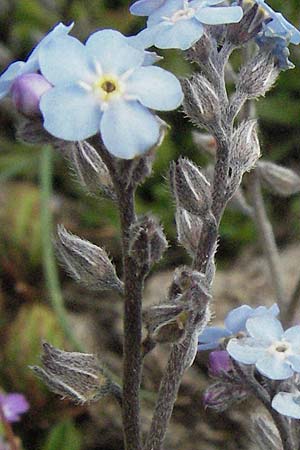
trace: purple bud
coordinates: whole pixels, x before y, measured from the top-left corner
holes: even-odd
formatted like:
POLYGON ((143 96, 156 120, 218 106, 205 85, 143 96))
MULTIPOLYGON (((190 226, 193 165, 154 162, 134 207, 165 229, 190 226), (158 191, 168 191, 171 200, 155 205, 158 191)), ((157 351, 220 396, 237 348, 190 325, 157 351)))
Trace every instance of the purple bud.
POLYGON ((209 372, 211 375, 216 377, 222 374, 222 372, 227 372, 231 370, 232 366, 230 358, 228 352, 225 350, 216 350, 218 351, 214 351, 209 354, 209 372))
POLYGON ((27 73, 19 76, 12 85, 11 92, 12 99, 18 111, 25 115, 25 116, 32 117, 36 116, 40 114, 39 104, 41 96, 53 86, 41 75, 36 73, 27 73))

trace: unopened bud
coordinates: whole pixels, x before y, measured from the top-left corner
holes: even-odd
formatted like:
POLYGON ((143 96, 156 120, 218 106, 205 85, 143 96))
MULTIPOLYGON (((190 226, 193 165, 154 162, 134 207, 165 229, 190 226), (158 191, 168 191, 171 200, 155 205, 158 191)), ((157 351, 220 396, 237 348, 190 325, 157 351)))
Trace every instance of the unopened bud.
POLYGON ((153 148, 144 154, 140 156, 135 158, 134 161, 135 165, 132 171, 131 182, 135 185, 142 183, 145 179, 151 175, 153 163, 156 156, 156 148, 153 148))
POLYGON ((58 238, 56 242, 56 247, 58 255, 62 263, 68 272, 77 282, 91 290, 96 291, 115 289, 122 292, 122 283, 117 276, 114 267, 105 251, 97 246, 70 233, 62 226, 58 226, 58 238))
POLYGON ((242 175, 247 171, 251 170, 260 156, 260 147, 257 132, 257 122, 254 120, 249 120, 241 123, 234 133, 232 137, 229 166, 229 177, 228 192, 232 196, 238 187, 240 183, 242 175))
POLYGON ((272 192, 285 197, 300 192, 300 179, 299 175, 292 170, 267 161, 260 161, 257 168, 258 173, 265 186, 272 192))
POLYGON ((209 213, 211 206, 211 188, 209 183, 205 177, 196 166, 187 159, 181 158, 176 162, 178 163, 172 162, 170 168, 170 182, 173 195, 176 201, 177 205, 185 209, 190 213, 203 218, 209 213))
POLYGON ((237 92, 249 99, 254 99, 260 96, 264 96, 272 87, 276 80, 279 74, 279 70, 274 65, 274 60, 272 56, 261 52, 259 53, 244 66, 241 69, 236 87, 237 92))
POLYGON ((189 79, 185 79, 181 82, 184 93, 183 109, 186 114, 196 126, 203 126, 210 129, 212 124, 219 121, 221 112, 219 99, 212 85, 203 75, 198 74, 189 79))
POLYGON ((207 388, 203 396, 203 402, 205 407, 208 407, 220 412, 224 411, 230 407, 234 404, 243 400, 247 398, 247 392, 235 384, 227 383, 220 381, 218 381, 207 388))
POLYGON ((194 62, 198 64, 201 64, 202 60, 206 62, 208 60, 213 49, 212 41, 209 35, 205 31, 204 33, 200 39, 190 48, 184 52, 184 55, 188 61, 194 62))
POLYGON ((239 46, 244 44, 255 37, 261 30, 264 22, 266 18, 266 14, 262 8, 259 8, 258 4, 251 0, 243 1, 245 0, 241 0, 237 3, 243 8, 244 13, 243 17, 240 22, 228 25, 227 32, 227 39, 235 45, 239 46))
POLYGON ((18 111, 25 115, 29 117, 33 117, 40 114, 39 103, 42 95, 53 87, 42 75, 35 73, 27 73, 19 76, 14 82, 11 88, 11 93, 12 99, 18 111))
POLYGON ((228 372, 233 369, 233 368, 230 357, 227 351, 225 350, 218 350, 210 352, 209 357, 209 365, 208 367, 210 375, 216 377, 220 376, 224 373, 228 372))
POLYGON ((36 366, 30 367, 34 372, 49 388, 53 392, 65 398, 67 398, 77 403, 89 403, 98 401, 101 398, 115 392, 116 386, 110 379, 105 372, 97 358, 92 354, 88 354, 76 352, 66 352, 53 347, 47 343, 43 343, 43 353, 41 358, 43 367, 36 366))
POLYGON ((176 218, 177 237, 178 241, 188 252, 193 258, 197 251, 199 240, 201 236, 202 224, 202 220, 198 217, 190 213, 184 209, 180 207, 176 208, 176 213, 175 220, 176 218))
POLYGON ((187 310, 185 310, 184 305, 168 304, 163 304, 159 305, 156 305, 149 308, 143 312, 143 318, 150 337, 154 342, 163 343, 172 343, 180 341, 183 337, 185 333, 185 327, 188 316, 187 310))
POLYGON ((130 240, 129 253, 135 260, 140 267, 145 266, 148 270, 152 265, 160 260, 168 245, 165 235, 164 235, 162 227, 154 217, 146 216, 142 216, 137 222, 132 225, 130 232, 130 240))
POLYGON ((64 155, 65 154, 72 150, 73 142, 63 140, 56 138, 48 133, 43 126, 42 117, 37 116, 33 118, 24 118, 20 123, 17 130, 17 138, 26 143, 27 144, 39 145, 50 144, 54 149, 62 151, 64 155))
POLYGON ((114 187, 107 167, 96 150, 90 144, 84 141, 74 143, 68 155, 70 161, 80 183, 89 192, 95 194, 101 193, 114 200, 116 199, 116 195, 114 191, 114 187))

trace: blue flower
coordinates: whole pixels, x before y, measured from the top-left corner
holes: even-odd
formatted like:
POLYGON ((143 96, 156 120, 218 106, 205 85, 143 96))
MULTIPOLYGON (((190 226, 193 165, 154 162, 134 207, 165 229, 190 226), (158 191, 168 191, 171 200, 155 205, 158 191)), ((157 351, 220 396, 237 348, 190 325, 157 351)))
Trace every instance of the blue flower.
POLYGON ((130 11, 133 15, 144 16, 148 16, 153 13, 156 9, 160 8, 167 0, 138 0, 130 7, 130 11))
POLYGON ((256 42, 260 48, 271 53, 274 57, 280 70, 285 70, 295 67, 288 59, 290 54, 288 47, 290 43, 296 45, 300 44, 300 31, 284 18, 282 14, 275 11, 266 4, 264 0, 254 0, 266 14, 267 18, 272 20, 264 22, 262 31, 257 35, 256 42))
POLYGON ((110 153, 120 158, 129 159, 145 152, 157 144, 160 138, 162 121, 148 109, 165 111, 177 108, 183 100, 183 93, 179 82, 174 75, 158 67, 144 65, 144 52, 128 45, 117 31, 109 30, 102 30, 91 35, 84 46, 76 38, 64 37, 51 42, 40 51, 39 60, 42 74, 54 87, 42 96, 40 106, 44 119, 44 127, 51 134, 64 140, 77 141, 88 138, 100 132, 104 144, 110 153))
POLYGON ((225 327, 206 327, 198 339, 199 345, 197 350, 206 350, 218 348, 224 338, 235 335, 246 330, 246 321, 251 317, 267 314, 275 318, 279 313, 279 309, 276 303, 269 309, 263 306, 253 308, 247 305, 243 305, 229 312, 224 321, 225 327))
POLYGON ((300 372, 300 326, 295 326, 289 329, 284 332, 281 323, 275 318, 268 315, 261 315, 263 316, 252 317, 247 320, 246 325, 246 329, 250 337, 238 338, 231 339, 227 346, 227 350, 231 357, 242 364, 255 364, 257 370, 263 375, 274 380, 281 380, 289 378, 296 372, 300 372))
POLYGON ((300 393, 299 391, 295 393, 280 392, 275 395, 272 401, 272 407, 278 412, 283 415, 296 419, 300 419, 300 393))
POLYGON ((59 23, 44 37, 34 49, 25 62, 21 61, 17 61, 11 64, 0 77, 0 99, 8 95, 13 84, 17 77, 24 74, 38 72, 39 68, 38 56, 41 49, 51 41, 55 39, 68 34, 73 27, 73 23, 66 27, 63 23, 59 23))
MULTIPOLYGON (((213 6, 223 2, 223 0, 165 0, 159 7, 159 2, 150 2, 151 6, 148 15, 147 27, 143 34, 143 38, 149 43, 163 49, 172 48, 178 48, 184 50, 189 48, 200 39, 204 32, 204 28, 203 24, 211 25, 215 25, 238 22, 241 20, 243 13, 242 8, 238 6, 220 7, 213 6)), ((141 11, 146 12, 146 3, 144 2, 137 5, 142 7, 141 11)))

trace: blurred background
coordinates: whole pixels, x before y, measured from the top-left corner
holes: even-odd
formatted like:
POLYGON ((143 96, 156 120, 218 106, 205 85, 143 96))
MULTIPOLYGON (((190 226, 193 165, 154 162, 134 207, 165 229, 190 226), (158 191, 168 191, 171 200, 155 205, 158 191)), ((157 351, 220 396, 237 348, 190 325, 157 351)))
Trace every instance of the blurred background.
MULTIPOLYGON (((104 293, 100 298, 81 289, 57 266, 51 247, 52 224, 63 223, 67 229, 80 236, 106 248, 120 271, 120 249, 118 213, 110 201, 86 195, 72 176, 62 152, 43 152, 39 146, 28 146, 16 139, 18 119, 9 98, 0 102, 0 385, 0 391, 24 393, 30 404, 30 410, 14 428, 23 449, 60 450, 118 450, 122 449, 121 418, 116 404, 108 399, 91 407, 77 406, 50 393, 30 372, 28 365, 39 363, 40 344, 43 339, 65 350, 85 349, 99 354, 106 366, 118 377, 121 373, 122 337, 122 303, 116 295, 104 293), (75 336, 70 338, 61 318, 61 303, 63 297, 67 318, 75 336)), ((35 45, 57 22, 76 22, 72 34, 84 41, 92 32, 103 28, 115 28, 128 35, 137 33, 144 25, 144 19, 129 15, 129 0, 0 0, 0 65, 1 73, 13 60, 24 60, 35 45)), ((164 226, 170 245, 165 257, 150 277, 146 292, 146 305, 160 301, 171 277, 171 269, 189 261, 184 249, 177 245, 173 204, 166 181, 169 162, 181 155, 187 156, 202 166, 209 164, 209 158, 193 143, 192 126, 179 111, 161 115, 172 127, 158 151, 152 176, 138 190, 137 207, 139 213, 150 211, 159 217, 164 226)), ((265 267, 260 258, 255 229, 251 221, 239 211, 230 208, 224 215, 217 261, 220 274, 216 284, 215 303, 216 316, 220 320, 228 310, 239 303, 272 301, 272 292, 264 275, 265 267)), ((199 355, 194 367, 187 375, 183 384, 166 446, 169 449, 241 449, 245 438, 239 431, 243 425, 237 411, 222 416, 204 411, 201 401, 201 394, 208 383, 205 355, 199 355)), ((291 48, 291 59, 297 67, 281 74, 275 88, 257 104, 263 158, 291 167, 300 175, 300 48, 291 48)), ((283 262, 295 278, 297 274, 300 206, 299 196, 281 199, 266 193, 267 209, 273 223, 278 244, 283 251, 283 262)), ((147 358, 143 386, 144 427, 148 426, 168 348, 158 348, 147 358)), ((190 74, 191 68, 178 51, 167 51, 161 65, 179 76, 190 74)), ((280 11, 299 28, 300 14, 298 0, 270 0, 269 4, 280 11)))

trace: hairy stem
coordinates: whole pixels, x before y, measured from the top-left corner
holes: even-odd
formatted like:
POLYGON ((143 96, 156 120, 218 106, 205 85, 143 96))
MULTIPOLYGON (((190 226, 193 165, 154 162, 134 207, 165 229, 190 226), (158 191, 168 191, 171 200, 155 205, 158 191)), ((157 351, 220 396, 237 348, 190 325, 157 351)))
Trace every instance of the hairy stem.
POLYGON ((272 227, 267 215, 264 203, 259 179, 255 169, 250 175, 249 191, 251 197, 253 209, 253 218, 255 222, 261 243, 269 268, 273 289, 274 289, 277 301, 280 305, 284 305, 284 292, 281 268, 280 267, 280 262, 279 255, 272 227))

